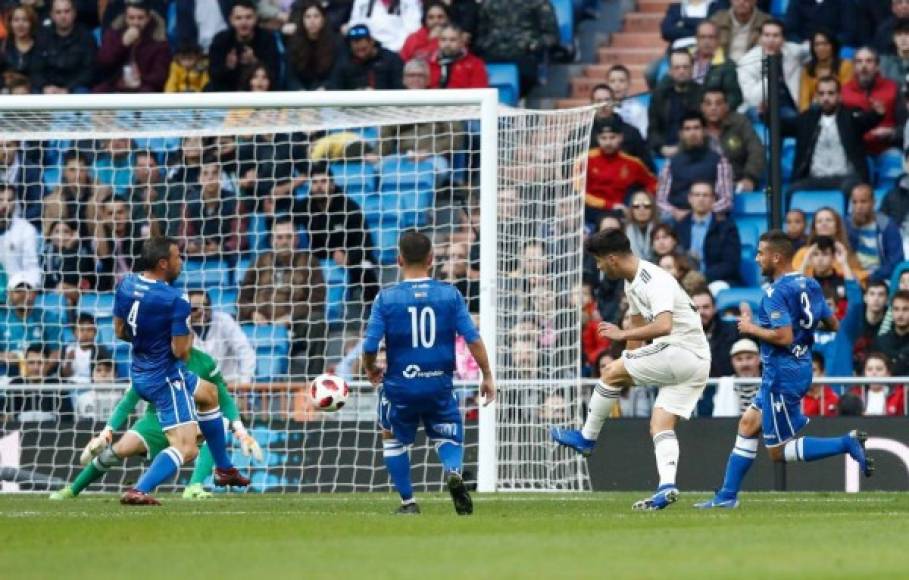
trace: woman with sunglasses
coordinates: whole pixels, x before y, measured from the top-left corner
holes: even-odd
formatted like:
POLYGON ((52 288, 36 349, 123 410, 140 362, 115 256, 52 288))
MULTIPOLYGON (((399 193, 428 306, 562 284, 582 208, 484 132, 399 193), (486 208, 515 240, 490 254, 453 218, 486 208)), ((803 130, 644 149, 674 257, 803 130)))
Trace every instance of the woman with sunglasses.
POLYGON ((632 193, 629 209, 629 217, 625 232, 630 241, 633 253, 642 259, 653 262, 654 252, 650 242, 655 228, 659 222, 654 201, 651 195, 645 191, 641 190, 632 193))

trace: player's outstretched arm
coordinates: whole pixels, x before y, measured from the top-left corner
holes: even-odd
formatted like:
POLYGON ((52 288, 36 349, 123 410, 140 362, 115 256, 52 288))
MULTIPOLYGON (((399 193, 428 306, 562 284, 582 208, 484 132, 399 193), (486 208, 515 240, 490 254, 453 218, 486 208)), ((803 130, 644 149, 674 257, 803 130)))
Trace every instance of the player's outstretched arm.
POLYGON ((489 363, 488 353, 482 338, 478 339, 468 344, 468 348, 471 354, 474 358, 482 373, 483 377, 480 386, 480 395, 485 400, 484 406, 495 400, 496 390, 493 375, 489 363))
POLYGON ((368 379, 374 386, 378 386, 382 383, 384 372, 377 364, 377 352, 364 352, 362 356, 362 365, 368 379))

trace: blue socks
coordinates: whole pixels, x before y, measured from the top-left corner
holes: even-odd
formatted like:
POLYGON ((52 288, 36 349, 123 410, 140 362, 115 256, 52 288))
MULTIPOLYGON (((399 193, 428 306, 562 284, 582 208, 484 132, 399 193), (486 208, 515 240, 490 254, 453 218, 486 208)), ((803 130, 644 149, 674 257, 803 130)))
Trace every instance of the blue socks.
POLYGON ((396 439, 385 439, 383 442, 383 456, 386 468, 403 502, 406 503, 413 501, 413 490, 412 486, 408 450, 401 442, 396 439))
POLYGON ((220 469, 229 469, 234 466, 227 453, 225 432, 222 415, 218 407, 212 410, 198 413, 198 424, 204 438, 208 446, 216 465, 220 469))
POLYGON ((168 447, 156 456, 148 469, 140 478, 134 489, 145 493, 149 493, 162 483, 175 475, 179 470, 183 463, 183 458, 179 451, 172 447, 168 447))
POLYGON ((817 460, 836 455, 847 453, 849 448, 848 445, 849 434, 841 437, 822 438, 814 437, 803 437, 787 442, 784 448, 784 454, 786 462, 797 462, 801 461, 808 462, 817 460))
POLYGON ((441 462, 446 473, 451 472, 461 473, 463 460, 463 446, 450 441, 446 441, 436 445, 436 449, 441 462))
POLYGON ((734 499, 741 488, 742 481, 756 458, 758 445, 758 437, 745 437, 741 435, 737 435, 735 446, 730 454, 726 469, 723 485, 717 495, 724 499, 734 499))

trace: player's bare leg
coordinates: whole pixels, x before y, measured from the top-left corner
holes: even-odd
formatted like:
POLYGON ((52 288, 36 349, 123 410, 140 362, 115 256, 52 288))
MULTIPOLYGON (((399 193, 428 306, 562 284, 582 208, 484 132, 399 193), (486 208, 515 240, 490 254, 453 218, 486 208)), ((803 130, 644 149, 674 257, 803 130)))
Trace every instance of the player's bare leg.
POLYGON ((601 379, 596 385, 589 401, 588 412, 584 427, 580 430, 555 427, 550 428, 551 437, 556 443, 573 449, 584 456, 590 456, 596 444, 597 439, 606 419, 610 417, 618 401, 623 388, 633 386, 634 382, 627 370, 621 358, 610 363, 601 375, 601 379))
POLYGON ((213 480, 217 486, 236 486, 243 487, 249 485, 250 480, 241 474, 233 465, 227 455, 223 422, 218 400, 217 387, 213 384, 200 378, 194 394, 194 398, 198 411, 199 427, 208 445, 216 464, 213 480))
POLYGON ((676 476, 679 458, 679 446, 675 431, 678 420, 678 416, 661 407, 653 407, 650 424, 650 432, 654 442, 654 450, 660 482, 656 493, 649 498, 636 502, 631 508, 640 511, 651 511, 664 509, 678 500, 680 494, 676 484, 676 476))

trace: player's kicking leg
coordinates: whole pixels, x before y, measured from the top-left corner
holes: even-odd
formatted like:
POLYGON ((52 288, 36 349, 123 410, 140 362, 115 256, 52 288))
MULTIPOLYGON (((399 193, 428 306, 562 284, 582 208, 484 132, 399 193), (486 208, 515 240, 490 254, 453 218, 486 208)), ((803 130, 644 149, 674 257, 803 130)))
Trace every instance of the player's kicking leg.
POLYGON ((414 439, 418 422, 418 414, 407 413, 407 409, 395 407, 384 396, 384 392, 380 390, 377 410, 379 426, 382 432, 383 458, 386 468, 395 488, 401 499, 401 503, 395 513, 401 515, 415 515, 420 513, 420 509, 414 497, 410 471, 409 448, 414 439))
POLYGON ((456 398, 453 393, 451 397, 440 403, 438 408, 431 413, 424 414, 422 418, 427 437, 433 442, 445 472, 446 486, 452 499, 455 510, 458 515, 469 515, 473 513, 473 503, 462 476, 463 462, 463 425, 456 398))
POLYGON ((219 486, 248 486, 250 481, 235 468, 227 452, 226 436, 218 399, 218 395, 216 385, 198 378, 192 373, 186 373, 186 379, 187 385, 194 380, 199 384, 193 390, 194 401, 198 409, 198 426, 206 442, 216 467, 213 479, 214 483, 219 486))
POLYGON ((722 486, 711 500, 695 504, 696 509, 733 509, 739 506, 738 495, 743 479, 751 467, 757 455, 758 445, 762 427, 762 414, 759 407, 758 397, 747 410, 740 419, 735 443, 728 460, 722 486))

